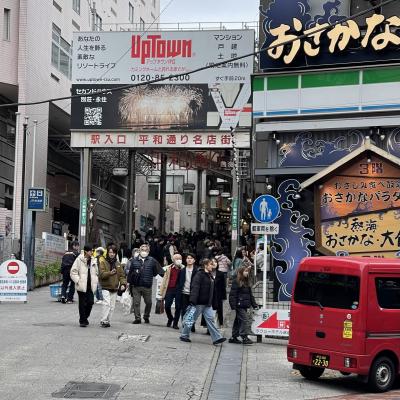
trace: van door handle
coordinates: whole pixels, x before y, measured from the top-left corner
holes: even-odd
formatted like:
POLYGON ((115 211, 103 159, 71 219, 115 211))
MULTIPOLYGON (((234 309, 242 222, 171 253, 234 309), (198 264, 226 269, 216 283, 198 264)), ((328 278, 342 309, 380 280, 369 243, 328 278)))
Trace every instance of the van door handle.
POLYGON ((326 332, 318 331, 317 330, 316 335, 318 338, 325 338, 326 334, 324 333, 326 332))

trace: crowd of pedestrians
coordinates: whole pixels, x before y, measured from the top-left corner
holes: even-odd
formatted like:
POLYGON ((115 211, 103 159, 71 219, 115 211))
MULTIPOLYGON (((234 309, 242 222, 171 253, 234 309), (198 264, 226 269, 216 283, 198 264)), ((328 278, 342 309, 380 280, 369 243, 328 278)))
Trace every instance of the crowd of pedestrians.
POLYGON ((130 312, 134 315, 133 324, 150 323, 150 319, 153 302, 152 288, 155 276, 162 277, 158 295, 162 301, 166 316, 166 326, 181 331, 179 337, 182 342, 191 342, 190 334, 196 331, 195 324, 198 317, 202 317, 201 325, 206 327, 214 345, 222 343, 226 340, 218 329, 224 327, 224 302, 227 298, 228 281, 232 284, 229 296, 229 304, 236 313, 230 343, 252 344, 249 338, 249 316, 248 309, 258 307, 252 294, 250 275, 252 262, 246 249, 239 249, 232 262, 230 255, 230 243, 228 235, 208 235, 203 232, 195 233, 173 234, 166 236, 149 235, 142 237, 139 232, 135 232, 135 237, 131 247, 124 243, 118 245, 111 243, 105 248, 85 245, 81 254, 79 250, 79 243, 73 241, 62 259, 63 284, 62 289, 62 303, 72 303, 75 289, 78 293, 79 309, 79 326, 84 327, 89 326, 89 318, 95 298, 102 307, 100 326, 104 328, 110 328, 117 297, 127 291, 132 298, 130 312), (142 315, 141 302, 143 297, 144 309, 142 315))

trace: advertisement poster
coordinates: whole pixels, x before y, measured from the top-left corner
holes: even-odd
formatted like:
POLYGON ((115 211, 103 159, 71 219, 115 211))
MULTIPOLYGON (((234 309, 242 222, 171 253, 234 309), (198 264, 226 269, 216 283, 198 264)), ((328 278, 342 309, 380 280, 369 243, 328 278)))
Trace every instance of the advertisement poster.
POLYGON ((252 56, 216 67, 189 74, 191 71, 211 66, 218 62, 225 61, 254 52, 254 30, 236 30, 234 31, 182 31, 160 32, 74 32, 74 43, 76 47, 73 56, 72 94, 81 96, 72 100, 72 130, 103 129, 122 129, 126 128, 139 129, 197 129, 212 128, 217 130, 228 131, 232 127, 251 127, 251 86, 250 77, 254 70, 252 56), (116 87, 127 84, 140 85, 114 92, 116 87), (150 85, 145 83, 162 77, 167 79, 150 85))

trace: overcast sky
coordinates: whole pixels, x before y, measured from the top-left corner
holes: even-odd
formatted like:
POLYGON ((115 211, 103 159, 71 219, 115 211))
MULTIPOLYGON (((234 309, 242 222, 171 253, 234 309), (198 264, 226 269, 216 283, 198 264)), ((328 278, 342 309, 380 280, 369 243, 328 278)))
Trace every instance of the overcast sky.
POLYGON ((164 12, 161 12, 164 8, 171 0, 161 0, 161 5, 160 9, 161 13, 160 22, 225 22, 249 22, 258 20, 258 7, 261 0, 174 0, 164 12))

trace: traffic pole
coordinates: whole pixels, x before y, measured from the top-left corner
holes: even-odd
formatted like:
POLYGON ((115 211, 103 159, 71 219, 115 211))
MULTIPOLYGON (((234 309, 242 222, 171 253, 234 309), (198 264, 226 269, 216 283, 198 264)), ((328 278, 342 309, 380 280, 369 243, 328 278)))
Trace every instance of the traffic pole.
POLYGON ((268 246, 268 235, 264 235, 264 253, 263 272, 263 309, 267 308, 266 307, 266 301, 267 281, 267 266, 268 246))

